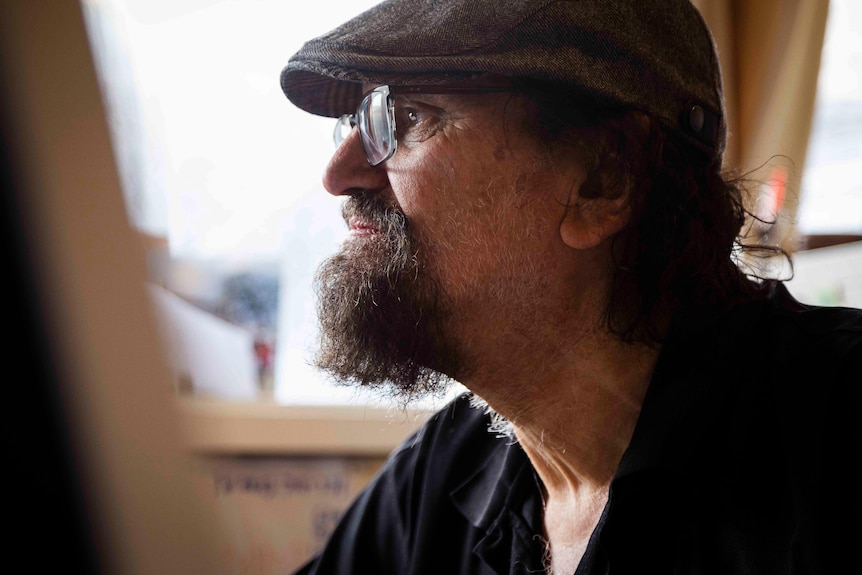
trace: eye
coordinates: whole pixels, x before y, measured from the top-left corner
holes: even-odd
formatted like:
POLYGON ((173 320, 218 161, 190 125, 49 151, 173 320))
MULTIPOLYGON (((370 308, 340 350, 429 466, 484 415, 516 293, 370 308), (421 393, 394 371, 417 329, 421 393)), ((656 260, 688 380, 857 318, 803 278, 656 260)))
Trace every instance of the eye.
POLYGON ((398 127, 408 130, 420 123, 422 120, 422 113, 415 107, 406 105, 396 109, 396 122, 398 127))
POLYGON ((433 133, 439 118, 438 109, 419 102, 411 101, 402 101, 397 104, 395 109, 396 119, 397 136, 400 142, 404 143, 424 141, 433 133))

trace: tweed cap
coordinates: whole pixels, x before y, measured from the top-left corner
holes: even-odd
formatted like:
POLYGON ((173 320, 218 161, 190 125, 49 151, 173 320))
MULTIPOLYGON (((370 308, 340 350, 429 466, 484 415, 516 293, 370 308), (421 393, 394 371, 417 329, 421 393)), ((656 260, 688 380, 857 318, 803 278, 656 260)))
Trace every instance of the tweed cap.
POLYGON ((307 42, 289 60, 281 75, 281 87, 291 103, 313 114, 334 117, 355 111, 362 94, 362 84, 429 85, 493 76, 541 82, 606 106, 641 110, 655 117, 712 157, 720 157, 725 147, 726 127, 720 68, 712 36, 697 9, 687 0, 386 0, 330 32, 307 42))

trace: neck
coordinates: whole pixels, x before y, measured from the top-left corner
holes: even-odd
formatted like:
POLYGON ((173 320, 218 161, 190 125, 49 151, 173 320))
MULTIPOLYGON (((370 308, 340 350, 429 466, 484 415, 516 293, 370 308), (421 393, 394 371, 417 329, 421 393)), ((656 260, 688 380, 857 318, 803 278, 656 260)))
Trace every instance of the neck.
POLYGON ((594 335, 580 340, 566 353, 556 350, 555 361, 544 362, 542 370, 526 369, 499 378, 466 381, 468 387, 485 399, 498 414, 508 419, 520 444, 530 459, 541 481, 544 501, 543 517, 549 573, 573 573, 578 566, 608 498, 610 483, 630 442, 659 352, 658 348, 623 343, 615 337, 594 335))
POLYGON ((492 409, 510 422, 518 440, 531 460, 550 498, 555 499, 606 489, 631 439, 659 352, 657 347, 626 343, 609 334, 597 331, 565 346, 557 346, 538 370, 535 363, 518 368, 509 363, 504 376, 494 370, 486 370, 488 377, 474 378, 464 384, 489 403, 492 409))
POLYGON ((597 251, 588 253, 573 252, 569 257, 578 259, 560 267, 574 271, 569 275, 561 274, 557 268, 535 273, 537 283, 528 285, 518 297, 509 297, 498 305, 460 305, 447 333, 457 334, 457 349, 470 351, 466 373, 453 375, 511 424, 519 442, 531 460, 549 495, 574 493, 584 487, 592 489, 609 484, 629 443, 660 352, 659 346, 625 342, 609 330, 605 314, 611 289, 610 254, 597 251))

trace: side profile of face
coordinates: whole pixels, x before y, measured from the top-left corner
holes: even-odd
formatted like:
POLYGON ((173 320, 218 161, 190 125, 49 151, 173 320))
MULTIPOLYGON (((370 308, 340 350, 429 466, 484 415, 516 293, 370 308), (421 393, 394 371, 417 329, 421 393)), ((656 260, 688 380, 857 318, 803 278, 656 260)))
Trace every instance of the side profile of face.
POLYGON ((535 138, 525 100, 514 93, 495 94, 399 95, 395 101, 398 147, 394 156, 379 166, 370 166, 355 128, 334 153, 323 180, 329 193, 348 196, 343 211, 351 232, 338 254, 323 264, 317 276, 321 338, 316 364, 339 379, 367 385, 391 386, 400 394, 435 392, 448 377, 462 379, 481 366, 487 354, 499 353, 501 340, 514 337, 570 296, 570 250, 561 234, 561 223, 583 176, 576 162, 563 162, 535 138))

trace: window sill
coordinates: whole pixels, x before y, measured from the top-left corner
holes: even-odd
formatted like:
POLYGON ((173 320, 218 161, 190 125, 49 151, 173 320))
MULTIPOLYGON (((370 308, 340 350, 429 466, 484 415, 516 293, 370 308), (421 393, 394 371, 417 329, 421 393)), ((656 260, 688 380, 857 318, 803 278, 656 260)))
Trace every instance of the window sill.
POLYGON ((181 398, 177 402, 186 447, 193 452, 208 455, 269 455, 384 456, 420 427, 434 411, 431 410, 401 410, 359 406, 287 406, 263 400, 244 402, 190 398, 181 398))

